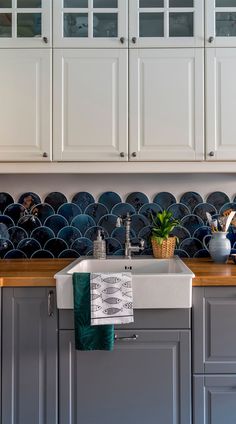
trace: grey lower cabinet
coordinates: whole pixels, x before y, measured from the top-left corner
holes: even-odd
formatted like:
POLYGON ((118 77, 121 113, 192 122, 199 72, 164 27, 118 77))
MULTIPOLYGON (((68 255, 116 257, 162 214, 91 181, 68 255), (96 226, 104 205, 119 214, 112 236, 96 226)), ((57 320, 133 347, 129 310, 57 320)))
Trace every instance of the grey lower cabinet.
MULTIPOLYGON (((96 351, 92 352, 79 352, 74 349, 74 329, 59 329, 59 424, 118 424, 122 423, 173 424, 191 424, 191 377, 190 354, 190 330, 170 329, 138 329, 131 325, 130 328, 115 330, 116 337, 115 348, 113 352, 96 351)), ((158 326, 158 319, 154 313, 152 322, 158 326)), ((142 322, 142 319, 137 318, 137 322, 142 322)))
POLYGON ((193 289, 193 326, 192 328, 193 336, 193 424, 236 424, 236 287, 197 287, 193 289))
POLYGON ((57 356, 57 311, 54 305, 55 289, 47 288, 30 288, 3 288, 2 313, 2 424, 58 424, 57 410, 58 406, 57 399, 57 369, 58 365, 57 356))

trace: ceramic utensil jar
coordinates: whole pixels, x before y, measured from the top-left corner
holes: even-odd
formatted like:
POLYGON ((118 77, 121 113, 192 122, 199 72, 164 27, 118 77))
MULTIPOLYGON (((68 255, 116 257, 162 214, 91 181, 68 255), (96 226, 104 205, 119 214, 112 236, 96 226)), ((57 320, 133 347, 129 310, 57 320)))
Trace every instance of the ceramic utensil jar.
POLYGON ((227 232, 223 232, 217 231, 219 232, 214 232, 210 235, 206 235, 203 239, 203 243, 204 247, 210 254, 214 262, 219 263, 225 263, 227 260, 229 256, 231 249, 231 244, 228 238, 226 237, 228 233, 227 232), (206 239, 209 238, 210 236, 210 241, 208 247, 206 244, 206 239))

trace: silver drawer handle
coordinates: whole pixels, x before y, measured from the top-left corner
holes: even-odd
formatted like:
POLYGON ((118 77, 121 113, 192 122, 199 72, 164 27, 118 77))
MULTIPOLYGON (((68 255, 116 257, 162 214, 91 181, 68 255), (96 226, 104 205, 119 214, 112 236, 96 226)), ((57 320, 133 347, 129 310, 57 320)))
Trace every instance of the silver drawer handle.
POLYGON ((51 289, 48 294, 48 315, 49 317, 53 317, 54 313, 54 293, 51 289))
POLYGON ((115 341, 135 341, 137 340, 139 336, 135 334, 131 336, 125 336, 121 337, 123 336, 120 337, 116 335, 115 336, 115 341))

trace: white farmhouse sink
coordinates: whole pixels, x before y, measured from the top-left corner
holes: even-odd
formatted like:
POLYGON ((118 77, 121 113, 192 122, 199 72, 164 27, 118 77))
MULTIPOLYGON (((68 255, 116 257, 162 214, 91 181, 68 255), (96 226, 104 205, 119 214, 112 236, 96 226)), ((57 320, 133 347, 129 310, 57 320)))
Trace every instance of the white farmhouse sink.
POLYGON ((190 308, 192 305, 192 279, 194 275, 188 267, 177 257, 170 259, 145 259, 141 258, 127 259, 115 258, 103 260, 90 259, 81 257, 56 274, 57 306, 60 309, 73 309, 73 298, 72 275, 75 272, 118 272, 131 271, 133 282, 134 309, 181 308, 190 308))

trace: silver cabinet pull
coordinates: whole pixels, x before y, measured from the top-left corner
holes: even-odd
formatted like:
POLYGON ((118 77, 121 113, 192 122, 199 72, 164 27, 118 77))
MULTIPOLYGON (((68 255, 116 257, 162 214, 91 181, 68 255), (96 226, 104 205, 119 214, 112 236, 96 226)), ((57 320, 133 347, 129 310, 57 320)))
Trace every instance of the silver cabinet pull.
POLYGON ((210 157, 214 157, 215 153, 216 152, 212 151, 208 153, 210 154, 209 155, 210 157))
POLYGON ((48 37, 43 37, 43 42, 46 44, 48 44, 48 37))
POLYGON ((135 44, 136 44, 137 40, 137 38, 136 37, 132 37, 132 43, 135 44))
POLYGON ((120 37, 120 43, 123 44, 125 43, 125 37, 120 37))
POLYGON ((47 152, 44 152, 42 156, 44 157, 42 158, 47 158, 48 156, 47 152))
POLYGON ((213 43, 214 39, 213 35, 212 37, 211 35, 208 39, 209 44, 210 43, 213 43))
POLYGON ((123 158, 125 157, 125 153, 124 152, 120 152, 120 157, 123 158))
POLYGON ((134 335, 128 336, 119 336, 115 335, 115 341, 135 341, 137 340, 139 336, 135 334, 134 335))
POLYGON ((51 289, 48 294, 48 315, 49 317, 53 317, 54 315, 54 293, 51 289))

